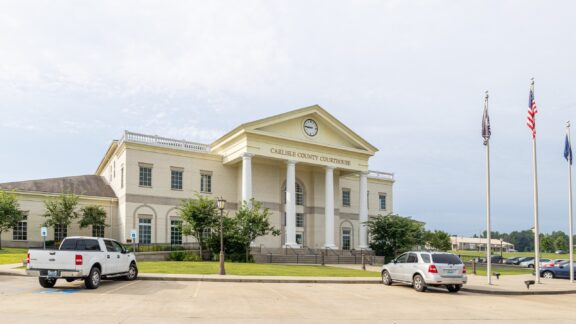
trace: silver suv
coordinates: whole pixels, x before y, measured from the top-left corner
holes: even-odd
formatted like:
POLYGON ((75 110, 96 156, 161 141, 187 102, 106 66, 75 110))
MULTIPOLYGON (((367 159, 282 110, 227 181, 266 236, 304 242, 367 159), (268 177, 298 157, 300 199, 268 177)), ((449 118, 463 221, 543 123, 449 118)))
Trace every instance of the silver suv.
POLYGON ((394 282, 398 282, 411 284, 416 291, 423 292, 430 286, 445 286, 449 292, 458 292, 467 281, 466 270, 465 266, 458 256, 450 253, 440 252, 419 252, 408 252, 401 255, 396 258, 389 263, 384 265, 381 272, 382 280, 385 285, 390 285, 394 282))

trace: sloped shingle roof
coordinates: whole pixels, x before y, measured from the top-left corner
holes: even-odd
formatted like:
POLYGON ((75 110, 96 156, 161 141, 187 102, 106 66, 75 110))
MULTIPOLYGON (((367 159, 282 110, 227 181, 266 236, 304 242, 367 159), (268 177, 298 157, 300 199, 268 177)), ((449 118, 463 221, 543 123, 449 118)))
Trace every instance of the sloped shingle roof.
POLYGON ((18 182, 0 183, 0 189, 7 190, 13 190, 25 192, 35 192, 54 193, 58 194, 65 193, 72 193, 78 195, 100 197, 117 198, 113 190, 106 182, 103 177, 96 175, 82 175, 80 176, 76 176, 56 178, 35 180, 22 181, 18 182))

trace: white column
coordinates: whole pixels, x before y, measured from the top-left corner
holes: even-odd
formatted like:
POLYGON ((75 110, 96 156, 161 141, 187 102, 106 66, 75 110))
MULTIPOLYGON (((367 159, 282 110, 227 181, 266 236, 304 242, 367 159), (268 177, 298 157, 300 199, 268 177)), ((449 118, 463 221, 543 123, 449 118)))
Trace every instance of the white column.
POLYGON ((336 248, 334 241, 334 234, 335 230, 334 223, 334 191, 333 172, 334 168, 328 165, 325 169, 325 241, 324 248, 336 248))
POLYGON ((367 172, 360 172, 359 195, 359 218, 360 226, 359 239, 360 237, 359 248, 362 249, 368 249, 368 239, 366 222, 368 221, 368 206, 367 197, 368 193, 367 178, 367 172))
POLYGON ((252 198, 252 174, 251 161, 253 154, 248 153, 244 153, 242 157, 242 203, 245 201, 249 203, 252 198))
POLYGON ((296 180, 295 171, 296 161, 287 161, 286 193, 286 224, 285 229, 286 235, 285 246, 297 247, 296 238, 296 191, 295 184, 296 180))

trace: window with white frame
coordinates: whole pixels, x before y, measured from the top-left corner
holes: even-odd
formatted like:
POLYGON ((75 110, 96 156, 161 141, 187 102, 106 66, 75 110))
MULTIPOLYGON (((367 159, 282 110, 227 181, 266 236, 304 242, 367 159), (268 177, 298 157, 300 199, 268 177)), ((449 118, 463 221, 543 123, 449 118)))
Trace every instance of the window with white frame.
POLYGON ((182 228, 181 230, 182 221, 180 220, 171 220, 170 236, 171 240, 170 239, 171 244, 176 245, 178 245, 182 244, 182 228))
POLYGON ((149 244, 151 243, 152 231, 152 219, 150 218, 139 218, 139 242, 137 243, 145 244, 149 244))
POLYGON ((382 210, 386 210, 386 194, 384 193, 380 193, 379 196, 379 209, 382 210))
POLYGON ((92 225, 92 236, 95 237, 105 237, 105 226, 103 225, 92 225))
POLYGON ((16 225, 13 229, 13 240, 16 241, 27 241, 27 228, 28 230, 27 221, 27 217, 28 219, 27 213, 25 213, 22 218, 16 225))
POLYGON ((140 165, 139 168, 139 186, 146 187, 151 187, 152 185, 152 166, 148 165, 140 165))
POLYGON ((351 195, 350 189, 345 188, 343 189, 342 190, 342 205, 345 207, 350 207, 351 203, 351 199, 350 195, 351 195))
POLYGON ((174 190, 182 190, 183 188, 183 170, 179 169, 172 169, 171 172, 171 189, 174 190))
POLYGON ((302 213, 296 213, 296 227, 304 227, 305 222, 304 221, 304 214, 302 213))
POLYGON ((67 227, 66 225, 56 224, 54 226, 54 240, 57 241, 61 241, 65 238, 67 237, 67 227))
POLYGON ((342 228, 342 249, 345 250, 350 250, 351 248, 351 229, 349 228, 342 228))
POLYGON ((298 183, 295 184, 296 196, 296 205, 303 206, 304 204, 304 194, 303 187, 298 183))
POLYGON ((200 188, 202 193, 212 193, 212 174, 210 173, 201 173, 201 179, 200 188))

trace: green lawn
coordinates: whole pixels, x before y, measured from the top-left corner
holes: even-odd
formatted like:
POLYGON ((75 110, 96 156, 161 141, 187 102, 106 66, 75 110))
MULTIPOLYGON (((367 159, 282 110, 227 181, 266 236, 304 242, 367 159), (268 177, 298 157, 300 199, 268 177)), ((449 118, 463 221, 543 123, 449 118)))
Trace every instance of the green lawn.
MULTIPOLYGON (((331 277, 378 277, 381 275, 377 272, 356 270, 325 266, 309 265, 289 265, 267 264, 239 263, 226 263, 226 273, 232 275, 277 276, 308 276, 331 277)), ((219 262, 198 262, 152 261, 150 262, 140 262, 138 266, 139 272, 144 273, 188 274, 218 274, 219 270, 219 262)))
POLYGON ((4 248, 0 249, 0 264, 8 264, 21 263, 27 256, 27 249, 17 248, 4 248))

